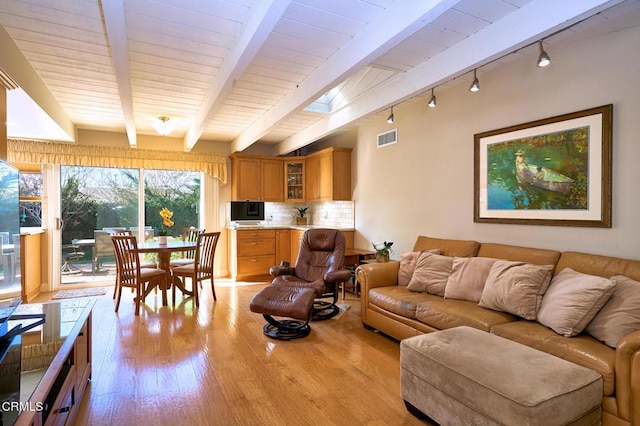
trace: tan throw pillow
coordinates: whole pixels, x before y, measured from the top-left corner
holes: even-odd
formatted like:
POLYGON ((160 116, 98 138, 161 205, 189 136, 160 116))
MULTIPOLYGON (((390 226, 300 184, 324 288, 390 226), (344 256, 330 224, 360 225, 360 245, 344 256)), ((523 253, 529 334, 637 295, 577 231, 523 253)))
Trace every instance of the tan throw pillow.
POLYGON ((543 298, 537 318, 538 322, 552 329, 559 334, 568 337, 575 336, 584 330, 589 323, 610 298, 616 285, 609 279, 597 276, 580 273, 566 267, 552 279, 550 286, 543 298))
POLYGON ((499 260, 494 263, 488 276, 480 299, 479 306, 494 310, 513 314, 529 320, 535 320, 542 301, 542 297, 549 286, 554 265, 537 265, 521 262, 499 260))
MULTIPOLYGON (((398 275, 398 286, 407 286, 409 283, 413 275, 419 256, 421 252, 419 251, 417 252, 412 252, 402 253, 401 256, 400 265, 398 275)), ((440 250, 435 249, 433 250, 429 250, 430 253, 440 254, 440 250)))
POLYGON ((617 275, 610 279, 616 284, 611 297, 608 301, 595 317, 588 325, 585 331, 594 337, 610 346, 615 348, 622 338, 631 333, 640 330, 640 282, 634 280, 622 275, 617 275))
POLYGON ((481 257, 470 257, 464 258, 458 257, 454 257, 451 273, 446 284, 444 296, 445 298, 466 300, 476 302, 480 300, 486 281, 493 264, 498 259, 481 257))
POLYGON ((445 288, 449 276, 451 272, 453 261, 453 257, 444 256, 428 252, 422 252, 419 257, 411 280, 406 289, 417 292, 425 292, 441 296, 444 296, 445 288))

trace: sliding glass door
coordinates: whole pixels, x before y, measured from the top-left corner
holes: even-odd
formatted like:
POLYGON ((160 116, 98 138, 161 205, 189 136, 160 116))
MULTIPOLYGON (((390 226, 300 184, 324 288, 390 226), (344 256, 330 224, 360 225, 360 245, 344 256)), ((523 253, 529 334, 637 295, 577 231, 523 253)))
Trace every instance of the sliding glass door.
POLYGON ((60 283, 81 285, 92 284, 113 284, 115 277, 115 261, 110 234, 119 230, 129 230, 141 241, 153 239, 163 228, 160 210, 166 208, 174 213, 173 218, 174 225, 167 229, 169 237, 180 238, 183 228, 200 227, 200 211, 201 173, 195 172, 67 166, 60 166, 60 208, 58 225, 60 236, 60 283))
POLYGON ((115 230, 132 230, 139 229, 139 193, 140 171, 136 169, 124 169, 70 166, 62 166, 60 172, 60 193, 61 269, 61 284, 111 283, 115 275, 115 260, 109 234, 115 230))

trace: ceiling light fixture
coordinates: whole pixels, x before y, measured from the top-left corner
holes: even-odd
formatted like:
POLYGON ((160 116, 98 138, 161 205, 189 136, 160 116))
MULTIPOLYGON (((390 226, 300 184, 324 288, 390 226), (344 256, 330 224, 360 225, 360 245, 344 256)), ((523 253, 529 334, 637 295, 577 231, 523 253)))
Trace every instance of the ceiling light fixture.
POLYGON ((158 134, 162 136, 166 136, 172 133, 175 128, 174 124, 169 122, 169 117, 165 116, 160 116, 151 123, 153 127, 158 134))
POLYGON ((394 119, 393 106, 391 108, 391 113, 388 117, 386 121, 390 124, 394 123, 394 119))
POLYGON ((551 63, 551 60, 549 56, 543 48, 542 40, 540 40, 539 43, 539 54, 537 66, 540 67, 545 67, 551 63))
POLYGON ((432 108, 436 107, 436 98, 434 94, 434 88, 432 88, 431 93, 431 98, 428 104, 428 107, 432 108))
POLYGON ((474 69, 474 79, 470 87, 469 86, 469 91, 474 92, 476 92, 480 90, 479 80, 478 79, 476 73, 476 71, 478 70, 474 69))

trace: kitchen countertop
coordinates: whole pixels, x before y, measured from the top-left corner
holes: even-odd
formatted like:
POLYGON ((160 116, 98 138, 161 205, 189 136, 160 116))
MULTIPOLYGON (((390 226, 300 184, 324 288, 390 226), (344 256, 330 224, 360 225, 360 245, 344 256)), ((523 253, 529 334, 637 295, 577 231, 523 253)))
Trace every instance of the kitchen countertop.
POLYGON ((320 228, 337 229, 341 231, 355 231, 355 228, 343 227, 338 227, 319 225, 298 225, 293 224, 289 225, 267 225, 245 226, 241 226, 227 225, 226 228, 232 230, 247 230, 270 229, 281 229, 300 230, 304 231, 309 229, 320 228))

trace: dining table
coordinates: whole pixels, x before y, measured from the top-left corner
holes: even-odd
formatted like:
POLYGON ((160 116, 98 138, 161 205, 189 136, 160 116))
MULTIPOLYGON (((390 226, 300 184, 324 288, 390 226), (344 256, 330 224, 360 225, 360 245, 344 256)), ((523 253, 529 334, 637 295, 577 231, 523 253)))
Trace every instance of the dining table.
MULTIPOLYGON (((178 278, 172 276, 170 267, 171 255, 176 252, 183 252, 193 250, 197 247, 197 242, 193 241, 172 241, 170 240, 165 243, 161 243, 157 241, 149 241, 138 244, 138 253, 157 253, 158 257, 158 268, 164 270, 166 274, 166 283, 169 283, 162 289, 162 300, 164 306, 168 305, 166 291, 174 284, 182 293, 189 296, 193 293, 185 288, 184 283, 178 278)), ((153 289, 149 288, 145 293, 144 297, 153 289)))

